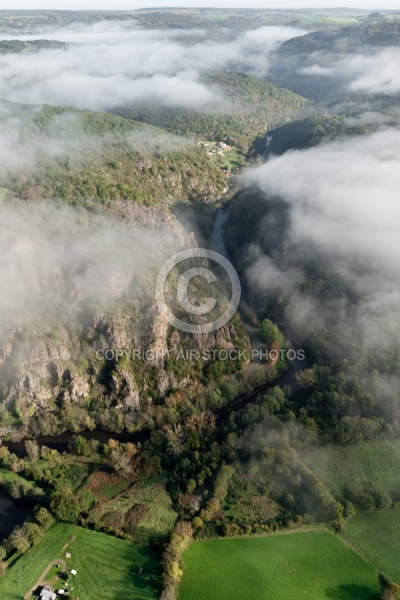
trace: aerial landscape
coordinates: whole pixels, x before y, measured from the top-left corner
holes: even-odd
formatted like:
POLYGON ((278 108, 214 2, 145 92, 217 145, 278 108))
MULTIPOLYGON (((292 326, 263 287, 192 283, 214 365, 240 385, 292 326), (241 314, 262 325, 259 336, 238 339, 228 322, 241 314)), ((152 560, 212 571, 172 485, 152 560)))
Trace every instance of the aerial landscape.
POLYGON ((61 3, 10 2, 0 1, 0 600, 325 600, 400 600, 400 61, 400 1, 378 6, 366 0, 338 9, 326 2, 298 2, 295 8, 261 1, 182 2, 61 3))

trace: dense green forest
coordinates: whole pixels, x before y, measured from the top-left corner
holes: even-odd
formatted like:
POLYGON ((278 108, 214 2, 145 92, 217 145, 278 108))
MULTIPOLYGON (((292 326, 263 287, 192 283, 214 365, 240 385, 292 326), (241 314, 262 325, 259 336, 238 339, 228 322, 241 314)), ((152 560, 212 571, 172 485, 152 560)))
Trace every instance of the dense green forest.
POLYGON ((333 115, 321 114, 296 120, 271 130, 268 134, 269 142, 267 147, 266 137, 262 136, 254 141, 249 153, 251 155, 260 154, 266 157, 273 155, 279 156, 290 150, 297 150, 314 147, 323 141, 329 141, 336 138, 340 138, 368 133, 375 128, 373 124, 362 123, 355 118, 343 115, 333 115))
MULTIPOLYGON (((302 343, 307 348, 307 352, 313 366, 299 375, 297 388, 290 397, 291 407, 298 419, 312 430, 322 432, 332 440, 343 444, 371 440, 383 433, 398 434, 398 413, 400 406, 395 394, 390 392, 384 398, 382 390, 373 394, 374 378, 399 375, 395 338, 386 340, 384 348, 378 353, 372 351, 370 345, 352 321, 363 298, 348 279, 337 277, 333 258, 310 244, 290 248, 290 232, 291 222, 289 206, 283 198, 265 198, 260 191, 252 189, 241 193, 231 208, 227 230, 227 238, 229 249, 240 272, 244 275, 250 260, 246 248, 257 241, 263 253, 274 261, 277 266, 299 274, 298 289, 305 297, 314 299, 317 305, 330 305, 329 317, 322 328, 315 327, 309 334, 302 332, 302 343), (265 237, 261 223, 274 222, 274 228, 265 237)), ((285 304, 277 293, 261 294, 253 288, 247 289, 253 304, 257 306, 261 315, 267 315, 276 323, 286 323, 285 304)), ((288 329, 287 335, 296 340, 296 332, 288 329)))
POLYGON ((4 125, 17 118, 21 147, 24 143, 36 151, 35 163, 16 173, 3 175, 1 185, 23 199, 32 199, 56 197, 72 204, 82 204, 88 201, 111 206, 116 199, 129 200, 150 206, 174 203, 208 197, 217 197, 226 185, 226 179, 221 169, 210 160, 204 149, 199 147, 189 138, 172 137, 164 130, 115 116, 98 113, 49 107, 39 109, 4 102, 2 115, 4 125))

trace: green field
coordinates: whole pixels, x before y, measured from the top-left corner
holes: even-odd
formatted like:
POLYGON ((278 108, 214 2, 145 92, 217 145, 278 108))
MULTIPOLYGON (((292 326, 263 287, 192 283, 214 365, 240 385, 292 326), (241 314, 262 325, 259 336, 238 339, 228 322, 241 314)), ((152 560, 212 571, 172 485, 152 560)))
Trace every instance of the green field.
POLYGON ((400 461, 400 440, 371 442, 348 447, 331 446, 315 449, 309 452, 302 457, 307 466, 312 469, 317 476, 324 481, 330 490, 337 498, 343 499, 345 488, 359 489, 369 482, 373 482, 375 487, 387 493, 400 493, 400 480, 398 474, 398 465, 400 461))
POLYGON ((22 599, 39 578, 46 567, 54 558, 66 558, 68 570, 77 569, 77 576, 69 576, 69 582, 82 600, 142 600, 158 598, 160 579, 160 573, 156 555, 147 548, 101 533, 66 524, 55 524, 39 544, 18 560, 9 570, 7 574, 0 582, 0 599, 5 600, 13 600, 22 599), (76 539, 69 544, 68 549, 63 548, 76 535, 76 539), (66 550, 71 553, 71 560, 65 557, 66 550), (136 573, 139 567, 143 567, 143 573, 136 573))
POLYGON ((386 575, 400 584, 400 510, 391 509, 387 511, 362 515, 350 520, 346 525, 345 534, 348 539, 362 550, 366 557, 370 560, 386 575))
POLYGON ((183 556, 186 567, 179 596, 179 600, 255 600, 269 598, 276 600, 291 600, 295 599, 316 600, 378 600, 380 596, 377 574, 374 568, 352 549, 333 534, 322 532, 303 532, 286 535, 279 535, 260 538, 225 539, 203 541, 192 544, 183 556))

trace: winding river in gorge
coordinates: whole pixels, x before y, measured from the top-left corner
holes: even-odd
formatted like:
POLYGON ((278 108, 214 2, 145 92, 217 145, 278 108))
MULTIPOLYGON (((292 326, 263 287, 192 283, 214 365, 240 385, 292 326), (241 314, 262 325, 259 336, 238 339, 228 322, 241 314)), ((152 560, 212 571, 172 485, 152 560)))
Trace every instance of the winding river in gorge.
MULTIPOLYGON (((150 437, 150 431, 143 431, 132 433, 124 433, 101 431, 97 430, 91 431, 88 430, 78 433, 88 440, 95 440, 101 443, 105 443, 111 438, 121 442, 125 442, 129 441, 145 443, 150 437)), ((241 405, 249 401, 251 397, 276 385, 284 386, 289 385, 293 387, 295 384, 295 374, 306 367, 306 361, 291 361, 289 370, 272 383, 267 383, 262 385, 251 394, 246 394, 235 403, 235 410, 241 405)), ((224 226, 228 217, 228 210, 223 208, 218 211, 213 226, 211 240, 213 249, 221 254, 229 260, 229 256, 224 241, 224 226)), ((62 452, 71 450, 76 434, 68 432, 49 436, 40 436, 36 438, 40 446, 44 445, 52 449, 62 452)), ((241 317, 244 322, 247 331, 253 348, 261 349, 262 345, 255 331, 246 320, 246 311, 239 309, 241 317)), ((26 455, 25 446, 25 440, 14 442, 3 442, 13 453, 20 457, 26 455)), ((0 522, 1 520, 1 504, 0 506, 0 522)))
MULTIPOLYGON (((18 501, 14 501, 4 492, 0 490, 0 540, 8 535, 16 525, 22 523, 29 513, 31 508, 18 501)), ((292 361, 289 369, 274 382, 262 384, 256 389, 236 399, 234 406, 236 410, 250 401, 258 394, 266 391, 275 385, 286 386, 284 385, 295 386, 295 374, 308 366, 307 361, 292 361)), ((124 433, 101 431, 97 430, 91 431, 86 430, 78 434, 89 440, 93 440, 105 444, 111 438, 121 442, 145 443, 150 438, 151 432, 146 430, 133 433, 124 433)), ((229 256, 224 241, 224 227, 228 218, 229 208, 225 208, 219 210, 214 221, 211 237, 212 249, 219 253, 229 260, 229 256)), ((46 446, 59 452, 68 452, 72 450, 77 433, 66 433, 48 436, 40 436, 36 438, 39 446, 46 446)), ((246 315, 251 312, 244 309, 245 305, 242 300, 242 305, 239 312, 249 336, 253 349, 261 350, 263 347, 260 340, 250 323, 246 319, 246 315)), ((4 441, 3 443, 8 449, 19 457, 26 456, 25 439, 18 441, 4 441)), ((229 417, 229 413, 232 407, 222 410, 218 417, 220 422, 229 417)), ((253 368, 259 368, 258 360, 253 360, 253 368)))

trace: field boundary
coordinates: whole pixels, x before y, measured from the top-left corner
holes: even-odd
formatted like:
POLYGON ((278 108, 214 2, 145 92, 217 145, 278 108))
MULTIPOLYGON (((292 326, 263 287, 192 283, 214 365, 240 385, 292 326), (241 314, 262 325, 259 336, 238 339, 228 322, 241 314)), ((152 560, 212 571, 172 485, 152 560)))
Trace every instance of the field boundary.
MULTIPOLYGON (((369 558, 353 540, 347 536, 345 532, 341 532, 338 536, 340 537, 350 546, 377 569, 378 573, 382 574, 385 579, 390 583, 394 584, 398 583, 382 569, 378 566, 374 558, 369 558)), ((371 514, 375 514, 387 512, 384 510, 380 511, 374 511, 374 513, 368 513, 371 514)), ((355 517, 353 517, 346 522, 348 522, 362 515, 358 515, 355 517)))
MULTIPOLYGON (((228 537, 219 536, 193 540, 192 544, 204 541, 219 540, 242 539, 248 539, 274 537, 282 535, 292 535, 297 533, 316 532, 320 532, 329 533, 338 538, 357 553, 363 559, 374 567, 378 574, 382 574, 390 583, 397 583, 386 572, 379 567, 374 559, 369 557, 360 547, 343 532, 339 532, 327 524, 322 525, 306 526, 300 526, 297 528, 292 528, 285 530, 280 530, 272 532, 253 534, 236 535, 228 537)), ((375 511, 378 512, 385 512, 383 511, 375 511)))
MULTIPOLYGON (((290 585, 295 586, 300 585, 302 567, 299 567, 298 558, 301 548, 305 548, 307 557, 306 570, 308 574, 313 574, 310 570, 310 565, 314 559, 318 562, 318 554, 315 554, 315 548, 321 548, 323 555, 326 547, 332 554, 332 549, 336 549, 338 557, 347 557, 346 563, 339 563, 344 570, 348 578, 354 576, 354 580, 358 579, 360 573, 368 573, 368 589, 373 589, 378 598, 380 585, 379 576, 382 572, 377 566, 375 562, 371 560, 362 552, 339 533, 328 526, 303 526, 297 528, 256 535, 240 535, 229 537, 213 537, 202 540, 195 540, 196 542, 205 541, 210 542, 218 540, 243 540, 245 546, 241 548, 240 544, 235 544, 231 548, 218 545, 209 548, 205 546, 191 544, 192 550, 189 557, 183 556, 184 571, 188 578, 183 577, 180 582, 179 590, 180 598, 192 598, 189 591, 192 584, 203 594, 210 571, 213 577, 219 577, 219 572, 214 572, 212 565, 207 562, 206 557, 210 551, 213 557, 232 553, 235 560, 243 561, 243 551, 255 552, 254 557, 256 564, 260 563, 261 572, 265 572, 266 562, 262 552, 263 548, 272 550, 271 560, 273 564, 276 559, 278 564, 284 548, 289 548, 289 553, 284 564, 286 570, 295 575, 291 575, 290 585), (196 566, 200 572, 200 566, 205 564, 207 568, 206 576, 203 571, 201 575, 196 578, 193 570, 196 566), (292 538, 295 533, 302 534, 310 534, 310 537, 303 535, 298 538, 292 538), (357 568, 349 574, 347 564, 357 568), (280 549, 274 558, 273 548, 280 549), (194 557, 205 561, 197 564, 194 557), (286 536, 286 543, 282 536, 286 536)), ((322 562, 326 573, 317 580, 316 584, 321 585, 321 577, 324 584, 325 578, 336 591, 336 582, 332 582, 332 570, 330 566, 330 560, 323 557, 322 562)), ((271 590, 275 590, 276 580, 276 572, 268 570, 260 579, 266 591, 271 586, 271 590)), ((247 597, 242 589, 240 598, 247 597)), ((200 592, 192 597, 194 598, 201 597, 200 592)), ((356 583, 360 586, 365 584, 356 583)), ((246 575, 244 570, 242 575, 246 575)), ((242 569, 241 565, 238 570, 242 569)))

